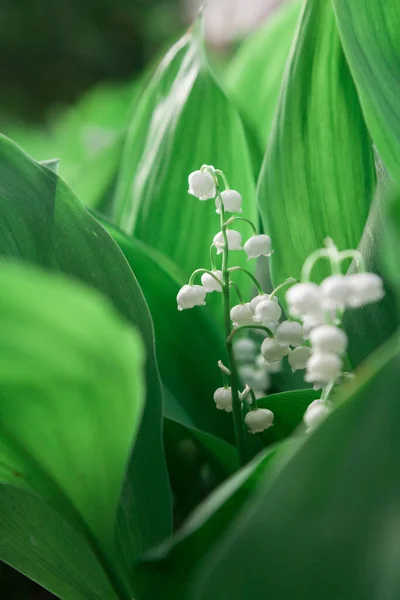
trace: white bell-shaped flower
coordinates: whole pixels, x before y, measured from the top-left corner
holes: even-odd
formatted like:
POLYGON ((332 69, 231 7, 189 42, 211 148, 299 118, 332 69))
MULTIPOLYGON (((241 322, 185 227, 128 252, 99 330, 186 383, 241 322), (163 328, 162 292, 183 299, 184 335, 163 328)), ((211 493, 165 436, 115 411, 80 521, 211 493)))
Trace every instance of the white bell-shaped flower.
POLYGON ((207 171, 196 170, 190 174, 188 180, 189 184, 189 188, 188 192, 192 195, 201 200, 207 200, 215 197, 216 193, 216 184, 213 176, 207 171))
POLYGON ((282 310, 278 303, 270 300, 264 300, 257 305, 255 310, 254 317, 254 322, 261 323, 266 326, 270 322, 277 322, 281 316, 282 310))
POLYGON ((236 361, 240 363, 247 362, 252 362, 256 356, 257 347, 255 343, 252 339, 243 337, 245 338, 237 339, 235 337, 233 344, 233 350, 236 361))
POLYGON ((240 304, 232 307, 230 311, 230 316, 233 323, 235 327, 246 325, 254 325, 253 313, 248 302, 243 304, 240 304))
POLYGON ((216 404, 216 408, 220 410, 224 410, 227 412, 232 412, 233 408, 232 407, 232 392, 230 387, 227 388, 221 387, 214 392, 214 400, 216 404))
MULTIPOLYGON (((212 291, 222 292, 221 284, 208 273, 203 273, 201 280, 203 286, 206 292, 209 293, 214 292, 212 291)), ((211 272, 221 281, 223 277, 221 270, 216 270, 211 272)))
POLYGON ((248 412, 245 417, 245 422, 248 428, 250 433, 260 433, 264 431, 273 425, 274 417, 273 412, 267 409, 260 408, 256 408, 248 412))
POLYGON ((285 346, 289 345, 293 347, 297 347, 301 344, 303 335, 303 329, 301 324, 295 321, 284 321, 278 325, 276 332, 276 338, 278 343, 285 346))
POLYGON ((296 317, 303 317, 307 315, 320 314, 322 305, 320 289, 317 284, 310 282, 299 283, 292 286, 286 293, 286 297, 290 314, 296 317))
POLYGON ((374 273, 359 273, 347 276, 348 284, 350 289, 350 293, 348 299, 348 306, 353 307, 360 307, 381 300, 385 293, 383 287, 383 279, 374 273))
POLYGON ((303 420, 306 426, 306 432, 308 433, 312 431, 318 427, 327 417, 331 413, 331 409, 320 399, 312 402, 308 407, 303 417, 303 420))
POLYGON ((346 306, 350 292, 350 287, 348 284, 348 277, 338 274, 334 274, 323 280, 320 286, 320 290, 324 309, 331 310, 342 309, 346 306))
MULTIPOLYGON (((241 246, 242 238, 240 233, 235 230, 226 229, 228 245, 228 250, 242 250, 241 246)), ((213 241, 214 246, 217 248, 217 254, 223 253, 224 243, 224 239, 221 231, 214 236, 213 241)))
POLYGON ((313 348, 313 350, 323 353, 343 354, 347 347, 348 341, 346 333, 341 329, 333 325, 324 324, 314 329, 310 334, 309 338, 313 348))
POLYGON ((324 324, 324 314, 321 312, 310 315, 306 315, 303 319, 303 335, 304 339, 309 339, 312 330, 321 325, 324 324))
POLYGON ((265 360, 270 364, 281 360, 283 357, 288 355, 290 350, 288 346, 283 346, 278 344, 275 338, 266 338, 263 342, 261 346, 261 353, 265 360))
POLYGON ((270 386, 270 379, 268 369, 266 364, 264 362, 264 366, 243 365, 238 369, 239 374, 240 378, 244 384, 246 384, 254 390, 267 390, 270 386))
POLYGON ((294 371, 305 369, 308 361, 311 355, 311 348, 304 346, 298 346, 292 350, 288 356, 288 361, 293 373, 294 371))
POLYGON ((179 291, 177 295, 178 310, 181 311, 185 309, 189 309, 198 306, 205 305, 205 299, 206 293, 205 289, 201 286, 197 285, 184 285, 179 291))
MULTIPOLYGON (((234 190, 225 190, 220 194, 225 212, 233 213, 237 212, 238 213, 242 212, 241 206, 242 202, 242 197, 240 193, 234 190)), ((221 200, 219 196, 218 196, 215 201, 217 215, 221 213, 221 200)))
MULTIPOLYGON (((256 308, 259 303, 264 301, 266 300, 270 300, 270 295, 268 294, 260 294, 256 296, 250 301, 251 310, 252 309, 254 313, 256 309, 256 308)), ((277 296, 273 296, 271 300, 272 301, 278 304, 278 300, 277 296)))
POLYGON ((249 258, 256 258, 262 256, 270 256, 272 252, 271 249, 271 239, 268 235, 264 234, 259 234, 251 237, 246 241, 244 245, 244 249, 249 258))
POLYGON ((331 381, 336 379, 340 376, 342 368, 342 361, 338 355, 333 353, 323 353, 317 352, 312 354, 307 363, 307 372, 305 377, 305 381, 313 383, 315 390, 325 386, 331 381))

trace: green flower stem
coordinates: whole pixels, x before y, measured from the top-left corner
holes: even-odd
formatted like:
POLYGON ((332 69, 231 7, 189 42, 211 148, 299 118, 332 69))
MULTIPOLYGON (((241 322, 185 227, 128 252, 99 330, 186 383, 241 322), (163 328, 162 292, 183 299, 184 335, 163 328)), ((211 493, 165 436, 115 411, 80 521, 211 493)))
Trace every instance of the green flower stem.
POLYGON ((258 235, 258 232, 256 227, 251 220, 248 219, 243 217, 233 216, 226 221, 225 226, 227 226, 234 222, 235 221, 243 221, 249 224, 251 227, 255 235, 258 235))
POLYGON ((231 376, 230 378, 232 398, 233 418, 237 448, 241 465, 246 464, 247 460, 242 413, 242 409, 239 394, 239 383, 236 362, 234 356, 232 342, 229 338, 232 328, 230 316, 230 275, 228 267, 228 242, 226 230, 224 223, 224 209, 222 199, 218 191, 218 195, 221 203, 220 223, 224 241, 222 264, 223 283, 222 288, 226 345, 231 376))
POLYGON ((213 277, 221 286, 222 288, 223 283, 215 274, 210 271, 206 269, 201 268, 194 271, 190 277, 189 281, 189 285, 193 285, 196 276, 201 273, 206 273, 213 277))
POLYGON ((365 272, 366 268, 365 261, 363 256, 359 251, 355 250, 346 250, 341 252, 340 251, 339 256, 340 262, 348 258, 351 258, 356 261, 357 268, 358 272, 365 272))
POLYGON ((278 291, 286 286, 296 283, 297 281, 295 278, 291 277, 289 278, 279 285, 273 290, 269 296, 269 299, 271 299, 276 295, 278 291))
MULTIPOLYGON (((221 177, 224 183, 225 189, 228 190, 230 189, 230 186, 228 181, 223 171, 219 170, 215 170, 215 173, 216 175, 221 177)), ((222 200, 220 197, 221 202, 222 204, 222 200)))
POLYGON ((264 326, 258 325, 244 325, 233 329, 229 335, 227 339, 227 343, 229 339, 230 343, 231 342, 236 334, 243 330, 248 329, 257 329, 262 330, 266 332, 270 338, 274 338, 274 335, 270 329, 264 326))
POLYGON ((258 292, 261 296, 264 293, 260 284, 255 276, 245 268, 239 266, 235 266, 228 269, 228 272, 231 273, 235 271, 241 271, 245 273, 252 279, 256 286, 258 292))
POLYGON ((215 256, 214 254, 215 248, 214 244, 211 244, 209 253, 210 259, 211 269, 212 271, 216 271, 217 270, 215 260, 215 256))
POLYGON ((301 273, 301 281, 306 282, 310 281, 312 269, 321 258, 327 258, 331 264, 331 270, 333 274, 341 274, 341 261, 340 254, 337 249, 331 238, 325 238, 325 245, 326 247, 315 251, 305 260, 301 273))
POLYGON ((235 290, 240 304, 244 304, 242 295, 238 286, 235 282, 231 281, 230 282, 230 286, 234 288, 235 290))
POLYGON ((249 393, 252 399, 252 401, 249 405, 250 410, 255 410, 258 408, 257 401, 254 391, 250 388, 249 391, 249 393))

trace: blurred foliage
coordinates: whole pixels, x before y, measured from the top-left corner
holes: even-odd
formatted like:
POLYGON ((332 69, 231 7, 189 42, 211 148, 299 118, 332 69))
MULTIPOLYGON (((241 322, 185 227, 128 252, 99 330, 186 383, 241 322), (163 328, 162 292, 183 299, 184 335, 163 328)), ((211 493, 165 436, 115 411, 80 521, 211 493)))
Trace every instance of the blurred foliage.
POLYGON ((132 78, 133 74, 141 71, 150 58, 168 41, 182 29, 181 12, 177 10, 178 0, 79 0, 70 0, 66 2, 54 2, 50 0, 19 0, 2 0, 0 7, 0 76, 2 83, 0 102, 0 114, 21 118, 33 121, 42 121, 49 109, 54 106, 71 104, 87 89, 100 81, 115 81, 132 78))

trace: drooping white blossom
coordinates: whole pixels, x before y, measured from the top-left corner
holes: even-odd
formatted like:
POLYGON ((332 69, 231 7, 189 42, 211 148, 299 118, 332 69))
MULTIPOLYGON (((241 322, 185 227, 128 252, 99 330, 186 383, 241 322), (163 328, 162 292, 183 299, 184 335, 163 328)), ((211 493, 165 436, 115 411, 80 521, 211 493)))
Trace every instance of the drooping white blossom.
POLYGON ((350 291, 347 303, 349 307, 360 307, 381 300, 385 294, 383 286, 383 279, 374 273, 359 273, 347 276, 350 291))
POLYGON ((256 258, 262 256, 270 256, 272 252, 271 251, 271 239, 268 235, 264 234, 260 234, 258 235, 254 235, 247 240, 244 245, 244 249, 249 258, 256 258))
POLYGON ((234 190, 228 189, 230 190, 225 190, 220 194, 221 198, 218 196, 215 201, 217 215, 221 213, 221 200, 222 199, 223 206, 225 212, 233 213, 238 212, 238 213, 242 212, 241 206, 242 202, 242 197, 240 193, 234 190))
POLYGON ((311 316, 314 314, 320 314, 322 305, 320 289, 317 284, 310 282, 299 283, 292 286, 286 293, 286 297, 290 314, 295 317, 300 317, 311 316))
POLYGON ((248 412, 245 417, 245 422, 248 428, 250 433, 260 433, 264 431, 273 425, 274 417, 273 412, 267 409, 260 408, 256 408, 248 412))
MULTIPOLYGON (((241 235, 238 231, 234 230, 227 229, 226 231, 228 244, 228 250, 242 250, 241 245, 242 239, 241 235)), ((224 244, 224 240, 223 233, 219 232, 214 236, 213 241, 214 246, 217 248, 217 254, 223 253, 224 244)))
POLYGON ((177 295, 178 310, 181 311, 185 309, 189 309, 195 306, 200 306, 205 305, 205 299, 206 293, 205 289, 201 286, 197 285, 184 285, 179 291, 177 295))
POLYGON ((255 356, 257 347, 255 343, 252 339, 244 337, 240 339, 235 339, 233 343, 233 350, 236 361, 240 363, 244 362, 248 362, 253 360, 255 356))
POLYGON ((332 353, 343 354, 347 347, 348 341, 346 333, 341 329, 333 325, 324 324, 314 329, 310 334, 309 338, 313 348, 313 350, 323 353, 332 353))
MULTIPOLYGON (((254 313, 256 309, 256 308, 259 303, 264 301, 266 300, 270 300, 270 295, 268 294, 260 294, 256 296, 250 301, 250 305, 253 311, 254 313)), ((273 296, 271 300, 272 301, 278 304, 278 300, 277 296, 273 296)))
POLYGON ((214 400, 216 404, 216 409, 223 410, 227 412, 232 412, 233 408, 232 407, 232 392, 230 387, 227 388, 221 387, 214 392, 214 400))
POLYGON ((277 322, 281 318, 282 310, 278 303, 270 300, 265 300, 257 304, 254 315, 254 320, 256 323, 260 323, 266 326, 270 322, 277 322))
POLYGON ((303 420, 306 426, 306 432, 308 433, 312 431, 318 427, 327 417, 331 413, 331 409, 320 399, 312 402, 308 407, 303 417, 303 420))
POLYGON ((278 344, 275 338, 266 338, 263 342, 261 346, 261 353, 265 360, 269 363, 273 363, 281 360, 283 357, 288 355, 290 350, 288 346, 283 346, 278 344))
POLYGON ((239 367, 239 376, 243 383, 248 385, 254 390, 265 390, 269 388, 270 384, 270 380, 267 365, 261 367, 248 364, 239 367))
POLYGON ((324 314, 321 312, 310 315, 306 315, 303 319, 303 335, 304 339, 309 339, 312 330, 321 325, 324 324, 324 314))
POLYGON ((216 184, 214 178, 209 171, 204 171, 198 170, 190 173, 188 180, 189 184, 189 188, 188 193, 192 195, 201 200, 207 200, 215 197, 216 193, 216 184))
POLYGON ((313 383, 316 390, 326 386, 331 381, 336 379, 340 376, 342 368, 342 360, 337 354, 331 353, 314 352, 307 362, 305 381, 313 383))
POLYGON ((303 335, 303 329, 301 324, 295 321, 284 321, 278 325, 276 332, 276 338, 278 343, 285 346, 289 345, 293 347, 297 347, 301 344, 303 335))
POLYGON ((245 304, 240 304, 232 307, 230 311, 230 316, 233 323, 235 327, 246 325, 254 324, 253 316, 254 316, 249 303, 243 303, 245 304))
POLYGON ((324 279, 320 286, 320 290, 324 309, 331 310, 342 309, 346 306, 351 290, 348 282, 349 278, 346 276, 338 274, 334 274, 324 279))
MULTIPOLYGON (((201 281, 204 288, 207 293, 210 293, 214 291, 222 292, 221 284, 208 273, 204 273, 201 277, 201 281)), ((223 275, 221 270, 216 270, 211 272, 222 282, 223 275)))
POLYGON ((288 356, 288 360, 290 367, 291 365, 292 372, 299 370, 305 369, 308 361, 311 355, 311 348, 304 346, 298 346, 292 350, 288 356))

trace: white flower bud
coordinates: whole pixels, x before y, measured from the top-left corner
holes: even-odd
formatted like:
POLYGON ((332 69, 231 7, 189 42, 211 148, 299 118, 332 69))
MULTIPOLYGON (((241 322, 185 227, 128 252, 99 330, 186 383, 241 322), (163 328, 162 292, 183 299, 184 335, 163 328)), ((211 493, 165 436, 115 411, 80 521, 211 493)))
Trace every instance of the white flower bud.
POLYGON ((328 310, 343 309, 346 305, 350 292, 350 288, 348 284, 348 277, 338 274, 330 276, 323 280, 320 286, 320 290, 321 294, 323 307, 328 310))
MULTIPOLYGON (((208 273, 203 273, 201 280, 203 286, 206 292, 209 293, 214 292, 212 291, 222 292, 222 288, 220 284, 208 273)), ((222 281, 222 271, 218 270, 216 270, 211 272, 222 281)))
POLYGON ((289 365, 291 366, 292 372, 295 372, 297 370, 305 369, 308 361, 311 355, 311 348, 304 346, 299 346, 292 350, 289 355, 288 358, 289 365))
POLYGON ((347 336, 343 330, 333 325, 324 324, 315 328, 310 334, 310 341, 314 350, 323 353, 343 354, 347 347, 348 341, 347 336))
POLYGON ((177 295, 178 310, 181 311, 184 309, 189 309, 195 306, 205 305, 205 299, 206 293, 205 289, 201 286, 197 285, 184 285, 179 291, 177 295))
POLYGON ((246 325, 254 324, 253 313, 248 302, 244 304, 240 304, 235 306, 231 308, 230 312, 230 316, 233 323, 235 327, 246 325))
POLYGON ((251 236, 244 244, 244 249, 249 258, 256 258, 262 256, 270 256, 272 252, 271 249, 271 239, 268 235, 262 234, 251 236))
MULTIPOLYGON (((241 206, 242 202, 242 197, 240 193, 234 190, 224 190, 221 194, 222 201, 223 203, 224 211, 229 213, 242 212, 241 206)), ((215 201, 217 215, 221 213, 221 200, 218 196, 215 201)))
POLYGON ((233 408, 232 407, 232 392, 230 387, 226 388, 221 387, 217 389, 214 393, 214 400, 216 404, 216 408, 220 410, 224 410, 227 412, 232 412, 233 408))
MULTIPOLYGON (((241 244, 242 238, 240 233, 234 230, 227 229, 226 231, 228 244, 228 250, 241 250, 241 244)), ((223 253, 224 243, 224 239, 221 231, 214 236, 213 241, 214 246, 217 248, 217 254, 223 253)))
POLYGON ((340 376, 342 367, 342 360, 336 354, 330 353, 323 353, 317 352, 312 354, 307 363, 307 373, 305 377, 305 381, 313 383, 316 390, 328 384, 331 380, 335 380, 340 376))
POLYGON ((189 188, 188 193, 196 197, 201 200, 207 200, 215 197, 216 191, 216 186, 214 178, 208 171, 197 170, 190 174, 188 180, 189 184, 189 188))
POLYGON ((244 365, 239 368, 239 376, 243 383, 249 385, 253 390, 265 390, 269 388, 270 384, 270 380, 269 375, 266 364, 263 365, 265 366, 256 368, 251 365, 244 365))
POLYGON ((310 282, 299 283, 292 286, 286 293, 286 301, 287 299, 290 314, 297 317, 303 317, 307 315, 320 314, 321 312, 321 298, 320 289, 317 284, 310 282))
POLYGON ((252 362, 255 356, 256 352, 256 346, 255 342, 251 339, 247 338, 243 338, 239 339, 235 339, 233 343, 233 348, 234 354, 236 361, 241 362, 252 362))
MULTIPOLYGON (((270 299, 270 295, 268 294, 259 294, 250 301, 251 310, 252 309, 254 313, 256 309, 256 308, 259 303, 270 299)), ((278 299, 277 296, 273 296, 271 300, 276 303, 278 303, 278 299)))
POLYGON ((331 410, 321 399, 313 401, 308 407, 304 415, 303 420, 307 427, 306 432, 308 433, 312 431, 322 423, 326 418, 330 414, 331 410))
POLYGON ((320 313, 316 313, 312 315, 306 316, 303 319, 303 335, 304 339, 309 339, 312 330, 320 325, 324 324, 324 316, 322 312, 320 313))
POLYGON ((360 307, 370 303, 376 302, 382 299, 385 293, 383 287, 383 280, 377 275, 373 273, 360 273, 347 276, 348 284, 350 289, 350 293, 348 299, 348 306, 353 307, 360 307))
POLYGON ((245 417, 245 422, 248 428, 250 433, 260 433, 267 429, 273 425, 274 415, 272 411, 265 409, 257 408, 248 412, 245 417))
POLYGON ((303 334, 303 329, 301 324, 295 321, 284 321, 278 325, 276 332, 276 338, 278 343, 285 346, 289 345, 295 347, 300 345, 302 340, 303 334))
POLYGON ((285 356, 289 354, 289 348, 287 345, 286 347, 278 344, 275 338, 266 338, 263 342, 261 346, 261 353, 265 360, 269 363, 273 363, 281 360, 285 356))
POLYGON ((255 310, 254 319, 255 322, 265 325, 270 322, 278 322, 282 312, 281 308, 278 303, 276 303, 270 300, 264 300, 257 305, 255 310))

